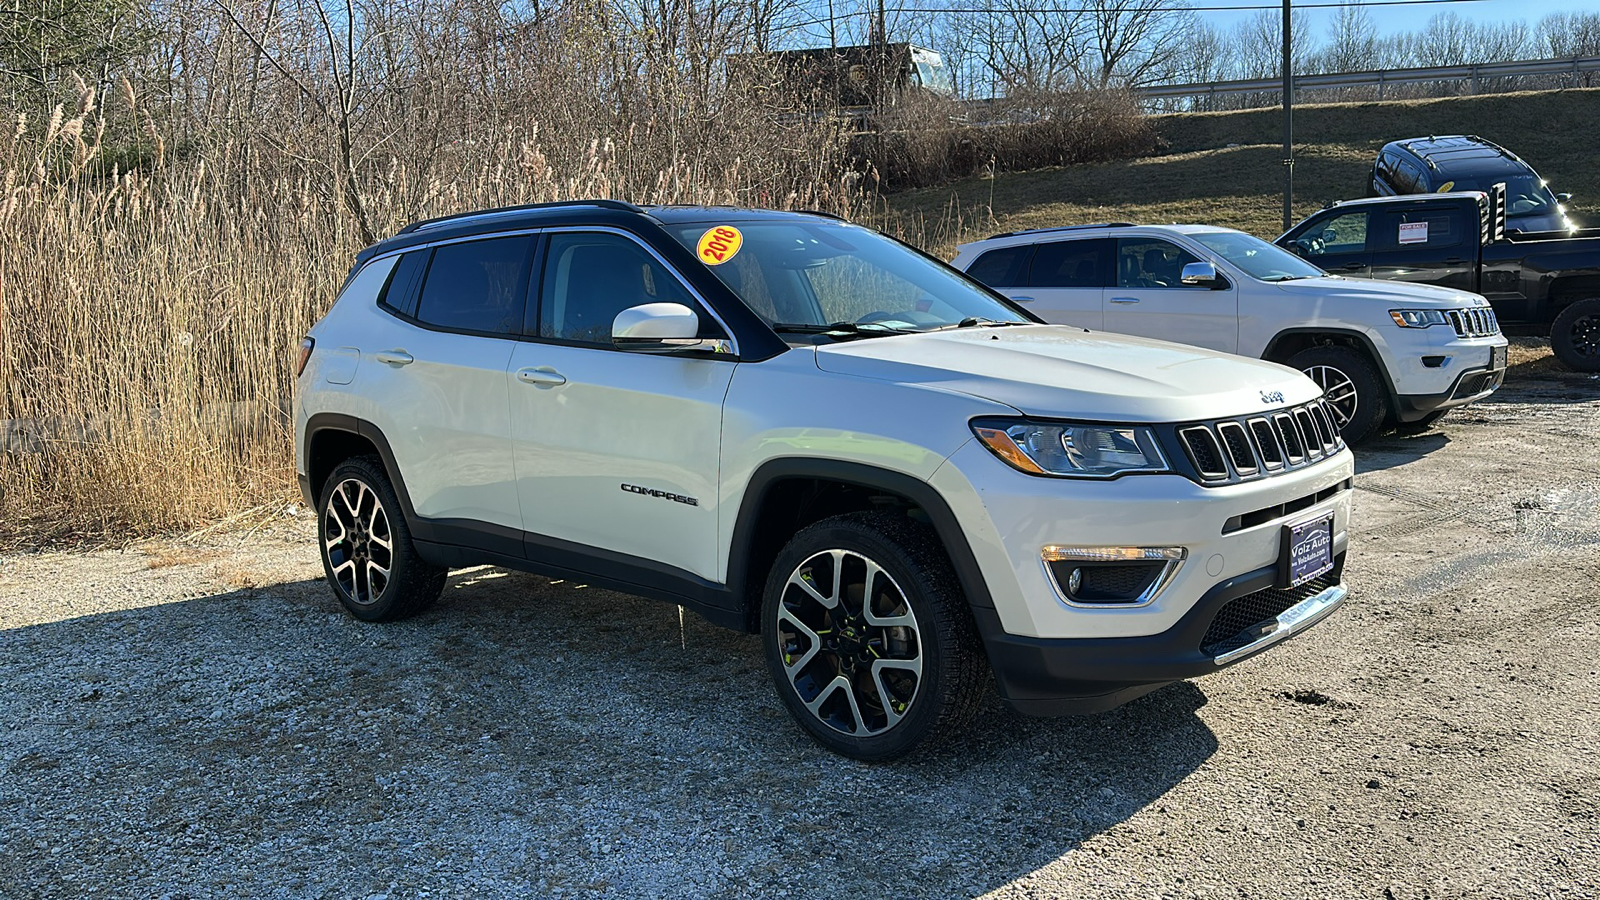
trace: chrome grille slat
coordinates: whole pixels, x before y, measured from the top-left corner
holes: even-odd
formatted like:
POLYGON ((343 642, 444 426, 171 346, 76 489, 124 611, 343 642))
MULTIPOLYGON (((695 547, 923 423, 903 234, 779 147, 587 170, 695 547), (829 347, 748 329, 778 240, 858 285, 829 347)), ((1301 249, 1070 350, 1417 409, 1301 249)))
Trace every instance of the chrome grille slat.
POLYGON ((1484 337, 1498 335, 1500 331, 1496 315, 1491 307, 1474 307, 1473 308, 1449 310, 1447 316, 1453 329, 1461 337, 1484 337))
POLYGON ((1203 484, 1217 485, 1270 477, 1316 463, 1333 455, 1344 447, 1325 400, 1319 398, 1308 403, 1259 415, 1179 425, 1176 429, 1178 439, 1203 484))

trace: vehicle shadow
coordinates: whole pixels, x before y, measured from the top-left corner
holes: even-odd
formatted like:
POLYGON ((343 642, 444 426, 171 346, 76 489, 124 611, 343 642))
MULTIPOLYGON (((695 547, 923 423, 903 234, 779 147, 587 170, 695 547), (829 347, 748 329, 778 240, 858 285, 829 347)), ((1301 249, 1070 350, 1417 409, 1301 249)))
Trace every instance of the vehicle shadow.
POLYGON ((0 746, 0 865, 23 895, 51 895, 74 883, 114 894, 154 895, 217 884, 247 894, 457 891, 494 895, 571 890, 654 896, 860 893, 940 896, 980 893, 1026 876, 1161 798, 1217 751, 1217 739, 1195 713, 1206 701, 1199 688, 1182 682, 1101 717, 1045 720, 1019 717, 991 700, 965 737, 916 761, 871 766, 832 755, 810 742, 788 718, 771 691, 757 638, 716 628, 669 605, 500 570, 480 569, 454 575, 437 609, 410 621, 376 626, 347 617, 322 581, 303 581, 0 631, 0 713, 11 726, 0 746))
POLYGON ((1391 430, 1376 435, 1367 439, 1354 448, 1356 474, 1362 474, 1394 468, 1417 460, 1448 445, 1451 439, 1445 434, 1437 430, 1414 434, 1391 430))

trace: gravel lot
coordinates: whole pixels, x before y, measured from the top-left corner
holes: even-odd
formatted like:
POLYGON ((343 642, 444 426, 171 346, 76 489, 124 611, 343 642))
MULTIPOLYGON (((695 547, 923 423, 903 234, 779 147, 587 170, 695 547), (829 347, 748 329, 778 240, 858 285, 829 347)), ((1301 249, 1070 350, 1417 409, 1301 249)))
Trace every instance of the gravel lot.
POLYGON ((436 611, 402 625, 368 626, 346 617, 321 579, 306 516, 196 544, 151 544, 101 552, 0 555, 0 897, 273 897, 610 895, 627 896, 1013 896, 1487 898, 1596 897, 1600 880, 1600 379, 1553 372, 1538 362, 1519 364, 1503 392, 1421 436, 1379 439, 1360 453, 1348 605, 1335 618, 1276 652, 1200 681, 1178 684, 1099 718, 1027 720, 991 702, 965 740, 916 763, 868 767, 820 751, 790 723, 768 686, 757 642, 650 601, 488 568, 456 574, 436 611))

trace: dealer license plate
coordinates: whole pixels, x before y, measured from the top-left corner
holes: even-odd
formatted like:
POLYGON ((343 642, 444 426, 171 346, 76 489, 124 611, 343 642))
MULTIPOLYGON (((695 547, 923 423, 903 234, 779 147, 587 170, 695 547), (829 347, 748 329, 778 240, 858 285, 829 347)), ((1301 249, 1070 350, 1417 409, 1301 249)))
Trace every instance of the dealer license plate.
POLYGON ((1333 569, 1333 512, 1328 512, 1316 518, 1283 527, 1282 554, 1280 565, 1280 585, 1284 588, 1294 588, 1333 569))
POLYGON ((1491 349, 1491 370, 1496 371, 1506 369, 1508 360, 1508 346, 1496 346, 1491 349))

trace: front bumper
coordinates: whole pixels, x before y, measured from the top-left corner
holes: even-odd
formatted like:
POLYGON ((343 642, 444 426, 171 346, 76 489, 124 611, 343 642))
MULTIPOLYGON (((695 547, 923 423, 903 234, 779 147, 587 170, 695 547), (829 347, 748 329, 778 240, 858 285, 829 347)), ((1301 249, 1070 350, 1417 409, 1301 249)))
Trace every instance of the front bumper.
POLYGON ((1342 581, 1347 539, 1341 534, 1335 548, 1335 568, 1311 586, 1294 595, 1273 589, 1279 574, 1276 567, 1264 567, 1213 586, 1176 624, 1160 634, 1134 637, 1072 639, 1031 638, 1006 633, 993 609, 972 609, 996 678, 1001 698, 1020 713, 1042 716, 1095 713, 1111 709, 1172 682, 1206 675, 1259 653, 1318 624, 1342 604, 1347 593, 1342 581), (1236 619, 1246 624, 1234 635, 1213 636, 1224 612, 1235 601, 1249 602, 1263 596, 1269 603, 1281 595, 1296 602, 1274 615, 1275 606, 1268 606, 1260 620, 1236 619))
POLYGON ((1395 418, 1401 422, 1411 422, 1419 420, 1434 412, 1462 407, 1490 396, 1503 385, 1508 367, 1503 363, 1497 366, 1492 364, 1470 368, 1462 372, 1448 390, 1433 394, 1401 394, 1396 397, 1395 418))

